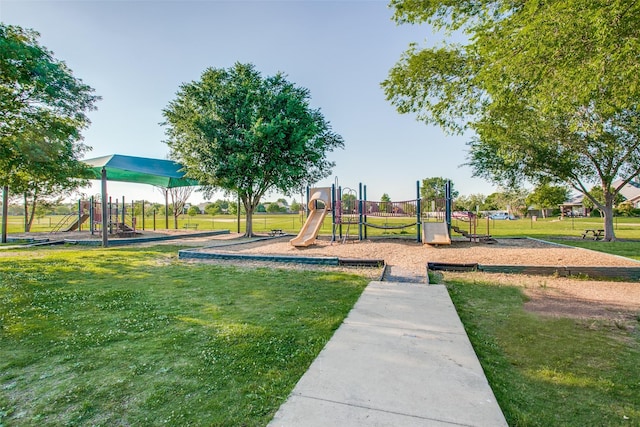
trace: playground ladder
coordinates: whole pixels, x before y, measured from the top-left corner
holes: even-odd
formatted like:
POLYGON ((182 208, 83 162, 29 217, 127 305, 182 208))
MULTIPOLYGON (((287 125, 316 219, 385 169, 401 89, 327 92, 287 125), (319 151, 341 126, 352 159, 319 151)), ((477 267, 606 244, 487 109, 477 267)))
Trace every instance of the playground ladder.
POLYGON ((55 225, 52 228, 49 234, 52 234, 60 231, 67 223, 71 218, 77 218, 77 214, 67 214, 55 225))

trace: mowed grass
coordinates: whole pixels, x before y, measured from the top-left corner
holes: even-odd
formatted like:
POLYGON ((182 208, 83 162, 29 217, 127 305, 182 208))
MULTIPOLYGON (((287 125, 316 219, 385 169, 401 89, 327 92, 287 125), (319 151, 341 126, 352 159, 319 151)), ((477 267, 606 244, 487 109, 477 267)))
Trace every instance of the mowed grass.
POLYGON ((100 249, 57 248, 3 252, 0 262, 0 425, 170 425, 265 426, 356 301, 368 281, 358 276, 332 272, 310 272, 274 269, 245 269, 177 261, 177 246, 160 246, 148 248, 100 249))
POLYGON ((446 282, 449 292, 509 425, 525 427, 538 426, 640 426, 640 339, 639 324, 635 321, 635 329, 629 329, 613 322, 544 317, 524 311, 523 306, 526 299, 520 288, 457 279, 446 282))

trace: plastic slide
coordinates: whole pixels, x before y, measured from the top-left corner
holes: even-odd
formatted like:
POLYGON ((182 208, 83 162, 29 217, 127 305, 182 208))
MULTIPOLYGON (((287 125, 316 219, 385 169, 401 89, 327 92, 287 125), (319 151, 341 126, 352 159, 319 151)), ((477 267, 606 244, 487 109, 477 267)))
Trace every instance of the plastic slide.
POLYGON ((315 188, 310 191, 311 196, 308 205, 310 212, 308 218, 297 236, 290 240, 290 244, 297 247, 305 247, 314 244, 318 233, 325 217, 330 208, 331 194, 331 188, 315 188), (319 207, 317 201, 322 202, 323 206, 319 207))
POLYGON ((64 232, 68 232, 77 230, 81 224, 82 224, 89 218, 89 214, 82 214, 80 218, 75 220, 71 225, 64 230, 64 232))
POLYGON ((448 232, 447 223, 445 222, 423 222, 423 244, 442 245, 447 245, 451 244, 451 240, 448 232))

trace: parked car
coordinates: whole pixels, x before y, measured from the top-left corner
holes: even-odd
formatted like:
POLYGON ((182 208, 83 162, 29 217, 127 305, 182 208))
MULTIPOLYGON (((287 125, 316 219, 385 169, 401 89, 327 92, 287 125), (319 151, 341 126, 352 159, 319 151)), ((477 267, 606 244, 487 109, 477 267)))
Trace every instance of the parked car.
POLYGON ((474 215, 472 212, 466 211, 453 211, 451 215, 453 219, 458 219, 464 221, 469 221, 472 217, 474 215))
POLYGON ((490 219, 499 220, 513 220, 517 219, 512 215, 505 212, 496 212, 498 213, 494 213, 489 216, 490 219))

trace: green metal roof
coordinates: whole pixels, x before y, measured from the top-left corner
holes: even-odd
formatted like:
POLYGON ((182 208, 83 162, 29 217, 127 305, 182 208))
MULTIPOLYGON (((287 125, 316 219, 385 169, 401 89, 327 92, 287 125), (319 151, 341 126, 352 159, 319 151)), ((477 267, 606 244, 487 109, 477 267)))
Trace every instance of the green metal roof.
POLYGON ((156 159, 137 157, 114 154, 92 159, 84 160, 92 169, 97 179, 101 179, 101 169, 106 168, 108 181, 117 181, 148 184, 160 187, 168 188, 199 185, 198 181, 187 178, 182 170, 182 165, 176 162, 169 160, 156 159))

